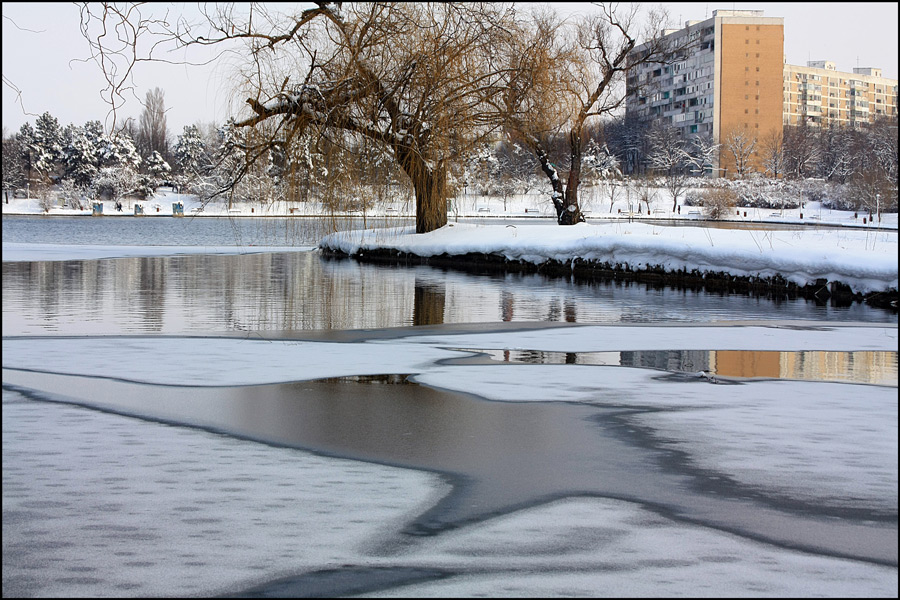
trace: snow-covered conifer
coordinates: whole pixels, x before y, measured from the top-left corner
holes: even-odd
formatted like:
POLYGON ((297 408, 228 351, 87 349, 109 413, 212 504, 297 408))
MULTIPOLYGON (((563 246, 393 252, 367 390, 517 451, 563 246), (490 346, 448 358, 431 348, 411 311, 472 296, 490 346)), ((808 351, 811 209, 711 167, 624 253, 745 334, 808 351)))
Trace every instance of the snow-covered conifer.
POLYGON ((99 171, 100 147, 92 129, 88 130, 84 127, 69 125, 64 132, 63 162, 65 169, 65 178, 73 181, 77 186, 88 186, 99 171))
POLYGON ((47 111, 36 120, 32 144, 33 150, 34 168, 47 177, 55 174, 62 161, 63 155, 63 143, 62 132, 57 119, 47 111))
POLYGON ((184 127, 182 134, 178 136, 175 148, 175 154, 176 160, 182 172, 186 177, 191 178, 196 176, 201 173, 206 163, 206 148, 201 135, 199 129, 196 125, 190 125, 184 127))
POLYGON ((118 132, 106 136, 102 152, 102 165, 106 167, 125 166, 136 170, 142 162, 134 143, 130 136, 122 132, 118 132))
POLYGON ((167 180, 172 170, 170 166, 162 157, 158 151, 153 151, 147 160, 146 169, 152 181, 156 182, 157 184, 167 180))

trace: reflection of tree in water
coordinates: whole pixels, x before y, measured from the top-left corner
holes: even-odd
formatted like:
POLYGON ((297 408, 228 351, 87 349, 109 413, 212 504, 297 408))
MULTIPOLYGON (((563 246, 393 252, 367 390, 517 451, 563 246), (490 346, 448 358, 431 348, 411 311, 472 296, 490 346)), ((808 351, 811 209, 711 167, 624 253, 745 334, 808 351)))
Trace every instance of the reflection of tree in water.
POLYGON ((577 312, 575 303, 571 298, 567 298, 562 302, 559 296, 554 296, 548 303, 547 315, 545 320, 551 322, 563 321, 573 323, 577 322, 577 312))
POLYGON ((419 278, 415 279, 414 298, 413 325, 431 325, 444 323, 444 313, 446 292, 444 284, 437 285, 432 283, 427 283, 419 278))
MULTIPOLYGON (((26 268, 31 271, 31 277, 37 279, 38 283, 39 297, 42 310, 46 318, 54 317, 58 314, 61 294, 66 287, 68 278, 64 277, 66 262, 50 262, 48 263, 27 263, 26 268)), ((8 266, 5 262, 3 266, 5 272, 8 266)), ((15 268, 10 264, 9 269, 15 268)))
POLYGON ((506 290, 502 290, 500 296, 500 308, 502 321, 508 322, 513 320, 514 312, 514 296, 506 290))
POLYGON ((138 258, 139 301, 140 315, 150 331, 160 331, 162 327, 166 295, 166 284, 169 262, 152 257, 138 258))
POLYGON ((577 322, 577 314, 575 302, 570 298, 566 298, 564 305, 564 316, 565 322, 573 323, 577 322))
POLYGON ((311 252, 293 253, 264 253, 239 256, 183 256, 183 263, 173 275, 185 281, 174 291, 184 295, 183 304, 191 320, 191 328, 209 328, 245 331, 351 329, 408 325, 413 308, 414 296, 411 270, 363 266, 354 261, 331 260, 311 252))

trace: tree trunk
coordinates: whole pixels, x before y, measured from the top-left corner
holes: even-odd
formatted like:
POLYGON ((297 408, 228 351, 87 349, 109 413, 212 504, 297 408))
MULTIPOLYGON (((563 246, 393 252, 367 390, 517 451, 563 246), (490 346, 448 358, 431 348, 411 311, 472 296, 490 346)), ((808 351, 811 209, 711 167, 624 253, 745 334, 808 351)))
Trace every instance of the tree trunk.
POLYGON ((580 126, 571 130, 569 135, 570 153, 570 168, 566 190, 562 207, 558 207, 558 224, 563 225, 573 225, 585 220, 578 203, 578 189, 580 182, 580 175, 582 163, 582 142, 580 126))
POLYGON ((538 141, 532 139, 531 143, 543 171, 550 181, 552 190, 551 199, 557 214, 558 224, 563 225, 569 225, 585 221, 578 205, 577 194, 578 185, 580 181, 581 159, 581 142, 580 135, 573 129, 570 140, 572 151, 572 160, 573 168, 569 171, 568 184, 564 187, 555 166, 550 162, 546 152, 538 141))
MULTIPOLYGON (((678 194, 673 192, 672 194, 673 198, 673 206, 672 210, 674 214, 675 213, 677 209, 678 205, 678 194)), ((648 205, 648 215, 649 213, 649 203, 648 205)))
POLYGON ((426 233, 441 228, 447 224, 446 175, 446 170, 442 167, 434 169, 427 169, 413 181, 416 197, 416 233, 426 233))
POLYGON ((553 164, 549 162, 548 156, 542 147, 535 145, 535 153, 539 160, 542 170, 550 179, 552 191, 551 198, 557 213, 558 218, 561 213, 564 205, 563 201, 565 194, 562 183, 553 164))
POLYGON ((415 152, 399 150, 398 154, 401 166, 411 180, 416 197, 416 233, 426 233, 441 228, 447 224, 447 210, 446 187, 447 174, 445 165, 439 162, 436 166, 430 166, 415 152))

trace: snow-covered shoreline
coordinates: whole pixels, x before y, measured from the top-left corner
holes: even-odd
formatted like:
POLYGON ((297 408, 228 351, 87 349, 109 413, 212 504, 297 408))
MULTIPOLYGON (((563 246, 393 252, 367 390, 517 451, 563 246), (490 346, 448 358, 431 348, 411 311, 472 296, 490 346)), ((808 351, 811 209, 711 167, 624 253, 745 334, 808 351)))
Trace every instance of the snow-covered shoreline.
POLYGON ((764 231, 715 229, 700 227, 665 227, 642 223, 581 224, 571 227, 542 224, 519 226, 454 224, 426 234, 416 234, 408 228, 339 232, 322 238, 319 247, 328 252, 358 257, 444 258, 446 263, 479 255, 538 267, 565 268, 574 272, 580 262, 588 270, 596 268, 675 275, 690 273, 700 278, 728 276, 763 281, 782 279, 799 287, 837 282, 850 288, 855 295, 896 291, 898 286, 897 234, 892 232, 873 233, 841 230, 764 231))

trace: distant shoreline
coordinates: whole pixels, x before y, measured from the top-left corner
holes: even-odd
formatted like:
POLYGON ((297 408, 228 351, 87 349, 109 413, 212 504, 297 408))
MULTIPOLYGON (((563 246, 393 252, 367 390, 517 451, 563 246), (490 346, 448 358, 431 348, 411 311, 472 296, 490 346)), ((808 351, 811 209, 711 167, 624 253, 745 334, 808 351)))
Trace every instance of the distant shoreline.
MULTIPOLYGON (((602 217, 589 215, 586 221, 590 223, 643 223, 664 226, 694 226, 702 224, 713 227, 717 224, 754 226, 761 225, 773 229, 791 229, 797 227, 840 229, 852 229, 895 232, 899 229, 895 225, 825 222, 811 220, 778 222, 765 220, 743 219, 680 218, 627 216, 611 215, 602 217)), ((139 215, 128 213, 106 213, 99 215, 92 215, 90 211, 76 211, 43 213, 3 211, 2 216, 19 217, 42 217, 53 218, 57 217, 170 218, 184 219, 201 218, 253 219, 330 219, 415 220, 415 214, 370 214, 364 215, 360 213, 320 214, 306 213, 302 214, 224 213, 197 213, 178 215, 167 213, 150 213, 139 215)), ((469 214, 459 217, 468 220, 474 219, 499 220, 533 220, 537 222, 555 222, 555 217, 544 215, 503 214, 484 214, 474 215, 469 214)))

